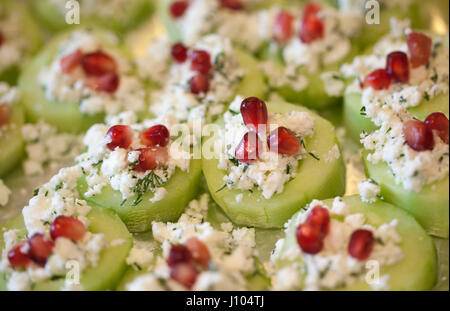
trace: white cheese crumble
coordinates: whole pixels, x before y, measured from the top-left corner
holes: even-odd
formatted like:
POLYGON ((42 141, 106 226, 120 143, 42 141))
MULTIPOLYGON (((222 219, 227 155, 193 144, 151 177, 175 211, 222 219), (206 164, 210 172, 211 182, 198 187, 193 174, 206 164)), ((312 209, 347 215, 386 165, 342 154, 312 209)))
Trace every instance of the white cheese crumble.
POLYGON ((370 179, 367 179, 358 184, 358 189, 360 193, 361 199, 364 202, 372 203, 376 201, 380 195, 380 186, 374 181, 370 179))
POLYGON ((125 112, 113 117, 107 118, 107 124, 96 124, 90 128, 83 139, 83 143, 87 147, 87 151, 76 158, 79 167, 83 169, 88 189, 84 195, 88 197, 98 195, 106 185, 110 185, 113 190, 120 191, 124 200, 136 195, 138 190, 137 185, 144 180, 151 180, 151 186, 145 191, 150 191, 155 194, 149 201, 156 202, 163 199, 167 191, 162 187, 178 169, 185 171, 189 170, 191 154, 189 150, 185 150, 183 144, 173 140, 167 145, 168 155, 168 161, 165 166, 144 172, 138 172, 133 167, 137 162, 139 155, 138 149, 146 147, 140 140, 140 133, 153 125, 161 124, 167 127, 172 136, 178 135, 176 127, 179 123, 175 117, 165 116, 154 119, 147 119, 137 124, 137 116, 131 112, 125 112), (119 123, 129 125, 133 131, 133 139, 129 150, 121 148, 111 150, 106 146, 109 142, 106 134, 109 128, 119 123))
MULTIPOLYGON (((295 234, 294 228, 305 221, 311 209, 315 206, 319 205, 329 209, 331 215, 339 215, 339 218, 331 217, 329 231, 324 241, 323 249, 315 255, 304 253, 295 241, 288 249, 286 243, 286 237, 276 242, 276 247, 271 256, 271 263, 273 271, 272 282, 274 290, 296 290, 301 289, 308 290, 339 289, 356 283, 365 281, 366 262, 374 260, 382 267, 391 265, 403 259, 403 252, 399 245, 402 240, 396 229, 399 220, 395 219, 388 223, 375 227, 367 223, 365 216, 361 213, 351 214, 347 205, 339 198, 334 199, 331 209, 320 201, 313 200, 306 211, 302 211, 286 224, 286 234, 295 234), (367 260, 357 260, 350 256, 347 249, 351 234, 356 230, 362 228, 372 231, 376 240, 370 256, 367 260), (280 266, 280 262, 285 263, 280 266)), ((389 289, 387 282, 389 275, 380 275, 380 282, 374 282, 373 290, 389 289)))
MULTIPOLYGON (((259 153, 259 158, 249 163, 239 163, 235 158, 235 150, 245 134, 248 130, 243 121, 242 116, 239 112, 243 97, 237 96, 230 106, 230 108, 224 115, 224 127, 220 129, 219 135, 223 149, 219 156, 219 161, 218 168, 227 171, 228 175, 224 176, 224 183, 229 189, 234 188, 244 190, 250 190, 257 186, 262 192, 263 197, 267 199, 271 198, 274 194, 283 192, 284 184, 296 176, 299 161, 305 157, 307 153, 303 145, 300 153, 295 156, 282 156, 268 149, 267 145, 263 143, 263 150, 259 153)), ((292 111, 291 113, 279 114, 270 113, 268 120, 268 132, 274 130, 280 126, 284 126, 302 138, 311 137, 314 133, 314 127, 315 119, 309 112, 292 111)), ((261 141, 266 141, 267 137, 260 137, 261 141)))
POLYGON ((6 206, 9 200, 9 196, 11 195, 11 191, 4 183, 2 179, 0 179, 0 207, 2 206, 6 206))
MULTIPOLYGON (((90 115, 102 113, 106 113, 107 115, 116 114, 123 110, 142 111, 146 108, 147 102, 147 96, 144 85, 138 78, 133 75, 133 64, 120 53, 118 49, 111 48, 105 44, 93 33, 87 30, 77 30, 72 33, 69 38, 60 43, 59 47, 59 51, 52 63, 42 69, 39 74, 38 79, 40 84, 44 89, 46 98, 51 101, 66 102, 71 102, 79 104, 81 112, 90 115), (109 55, 116 61, 120 80, 118 89, 112 94, 93 90, 86 85, 86 77, 81 67, 75 69, 69 74, 64 74, 61 70, 60 59, 78 50, 84 53, 88 53, 102 51, 109 55)), ((110 41, 115 43, 118 39, 109 34, 110 41)))
POLYGON ((127 290, 183 290, 184 287, 170 279, 170 270, 166 263, 166 259, 172 246, 185 243, 190 237, 196 237, 207 246, 211 256, 211 262, 208 269, 200 272, 192 290, 246 290, 247 281, 245 277, 255 272, 255 263, 253 257, 256 253, 255 248, 255 231, 251 228, 234 228, 231 223, 223 224, 219 230, 205 220, 208 209, 209 196, 205 194, 198 199, 191 202, 177 223, 152 222, 152 231, 154 239, 162 245, 163 255, 156 258, 154 269, 149 273, 135 279, 127 285, 127 290))

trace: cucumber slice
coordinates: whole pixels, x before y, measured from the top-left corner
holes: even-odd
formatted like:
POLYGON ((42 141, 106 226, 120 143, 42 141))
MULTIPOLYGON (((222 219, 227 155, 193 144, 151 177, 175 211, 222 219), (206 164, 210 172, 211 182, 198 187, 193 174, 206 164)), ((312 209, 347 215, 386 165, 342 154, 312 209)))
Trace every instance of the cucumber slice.
POLYGON ((381 189, 381 194, 385 200, 410 212, 425 229, 428 233, 440 237, 449 238, 449 177, 425 186, 418 192, 405 190, 401 184, 396 184, 395 179, 390 169, 386 163, 382 162, 374 164, 367 160, 368 151, 363 151, 363 158, 366 175, 371 178, 379 184, 381 189))
MULTIPOLYGON (((223 178, 227 172, 218 169, 218 155, 213 156, 212 159, 203 159, 203 172, 213 199, 224 211, 231 220, 237 224, 265 228, 280 228, 297 210, 299 206, 303 205, 317 197, 324 198, 343 194, 345 190, 345 167, 342 158, 329 162, 325 161, 329 151, 338 142, 334 133, 334 127, 326 120, 314 114, 315 118, 315 131, 313 137, 306 139, 307 150, 313 150, 320 160, 315 159, 309 156, 302 160, 299 164, 297 177, 285 184, 284 193, 276 194, 269 199, 265 199, 259 189, 252 192, 225 188, 217 192, 223 185, 223 178), (236 202, 235 196, 241 193, 245 194, 241 202, 236 202)), ((267 103, 269 112, 286 113, 294 110, 301 111, 309 111, 301 106, 283 103, 267 103)), ((214 137, 205 139, 214 142, 214 137)), ((223 121, 217 121, 220 126, 223 121)))
MULTIPOLYGON (((131 206, 136 197, 132 197, 123 203, 122 194, 118 191, 113 190, 110 185, 107 185, 100 194, 89 198, 83 198, 88 202, 98 206, 111 209, 115 211, 126 225, 131 232, 142 232, 150 230, 152 221, 158 221, 163 222, 176 221, 180 216, 187 205, 196 195, 200 186, 201 170, 201 160, 191 160, 189 172, 185 172, 178 169, 163 187, 168 191, 162 200, 153 203, 148 201, 155 195, 151 192, 146 193, 142 198, 142 202, 135 206, 131 206)), ((87 189, 87 185, 83 177, 78 181, 78 188, 79 194, 83 197, 87 189)))
MULTIPOLYGON (((360 141, 360 133, 364 132, 369 133, 373 132, 377 128, 370 119, 361 114, 361 99, 362 95, 359 93, 346 93, 344 97, 343 118, 347 133, 352 139, 358 142, 360 141)), ((433 98, 428 101, 424 100, 421 104, 415 107, 408 108, 408 111, 415 117, 423 121, 431 112, 443 112, 448 118, 449 114, 449 93, 446 94, 441 94, 433 98)))
POLYGON ((10 122, 6 125, 9 129, 0 129, 0 177, 5 175, 18 165, 24 156, 24 143, 22 138, 21 127, 23 123, 23 109, 17 105, 13 105, 13 113, 10 122))
MULTIPOLYGON (((39 73, 44 66, 50 65, 53 61, 58 51, 60 44, 70 36, 70 32, 66 32, 52 39, 47 45, 31 62, 25 69, 19 80, 19 88, 22 94, 22 101, 26 111, 27 119, 32 122, 36 122, 43 119, 46 123, 56 126, 59 131, 74 133, 78 133, 86 131, 91 125, 103 122, 104 118, 104 114, 88 115, 80 112, 79 103, 66 101, 51 101, 47 99, 44 90, 38 82, 39 73)), ((100 38, 104 45, 114 49, 115 46, 113 40, 108 37, 109 33, 98 30, 93 30, 94 34, 100 38)))
MULTIPOLYGON (((101 208, 93 207, 87 216, 90 222, 89 230, 94 233, 103 233, 108 243, 117 239, 121 239, 125 242, 116 246, 110 246, 103 250, 100 256, 97 266, 86 268, 81 275, 80 282, 84 290, 90 291, 105 290, 113 289, 122 276, 126 268, 125 260, 132 245, 132 237, 119 217, 111 211, 106 210, 101 208)), ((37 283, 33 289, 37 291, 49 291, 60 290, 64 284, 64 280, 50 280, 37 283)), ((22 236, 26 237, 26 231, 22 215, 20 214, 4 224, 2 228, 7 230, 12 229, 19 229, 22 236)), ((0 280, 0 290, 6 290, 6 280, 8 276, 3 274, 0 280)), ((4 248, 3 234, 0 238, 0 248, 4 248)))
MULTIPOLYGON (((141 22, 151 14, 153 10, 153 2, 146 0, 132 0, 126 2, 128 14, 124 19, 115 15, 105 16, 102 17, 98 14, 90 14, 83 12, 84 1, 80 1, 80 20, 84 26, 100 26, 109 29, 118 33, 123 33, 138 26, 141 22)), ((49 0, 43 0, 39 1, 32 1, 30 4, 33 12, 43 25, 45 25, 50 31, 59 31, 74 26, 67 23, 66 20, 66 13, 70 10, 58 8, 58 5, 49 0)), ((109 5, 105 3, 104 5, 109 5)))
POLYGON ((259 63, 257 59, 250 54, 239 48, 235 48, 235 49, 240 66, 246 71, 242 79, 235 92, 235 94, 245 97, 255 96, 261 98, 266 98, 267 96, 268 90, 263 73, 259 67, 259 63))
MULTIPOLYGON (((398 219, 397 231, 403 240, 399 245, 403 252, 403 259, 393 265, 380 267, 380 275, 389 274, 388 282, 390 290, 398 291, 401 290, 430 290, 436 281, 436 253, 432 239, 426 233, 423 229, 411 215, 401 209, 384 202, 379 201, 372 203, 363 203, 358 195, 344 197, 343 200, 348 206, 351 214, 358 213, 364 214, 368 224, 378 227, 384 223, 388 223, 395 219, 398 219)), ((294 246, 298 247, 295 235, 296 228, 293 222, 288 229, 286 235, 286 239, 281 252, 283 252, 294 246)), ((345 288, 339 288, 339 290, 371 290, 370 286, 364 281, 345 288)), ((278 261, 277 268, 281 268, 289 262, 278 261)), ((324 201, 324 205, 332 206, 332 199, 324 201)), ((301 273, 300 278, 305 277, 301 273)))

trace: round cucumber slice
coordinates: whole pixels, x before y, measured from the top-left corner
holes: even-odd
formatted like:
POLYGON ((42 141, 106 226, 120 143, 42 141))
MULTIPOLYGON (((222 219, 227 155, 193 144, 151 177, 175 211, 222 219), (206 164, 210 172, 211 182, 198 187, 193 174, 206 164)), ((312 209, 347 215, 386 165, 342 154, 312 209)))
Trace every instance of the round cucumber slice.
MULTIPOLYGON (((176 221, 180 216, 187 205, 196 195, 200 185, 201 171, 201 160, 191 160, 189 171, 182 171, 178 169, 163 187, 167 190, 167 194, 160 201, 152 202, 148 201, 155 195, 150 191, 143 195, 141 202, 133 207, 133 202, 137 196, 128 199, 124 203, 121 192, 112 189, 110 185, 107 185, 100 194, 84 199, 88 202, 100 207, 112 209, 116 212, 131 232, 142 232, 150 230, 152 221, 158 221, 163 222, 176 221)), ((87 185, 83 177, 78 181, 78 191, 82 197, 87 190, 87 185)))
MULTIPOLYGON (((363 203, 358 195, 341 198, 349 206, 350 214, 359 213, 363 213, 368 224, 377 227, 385 223, 388 223, 395 219, 398 219, 397 231, 402 239, 399 245, 403 252, 403 259, 393 265, 380 267, 380 276, 388 273, 389 277, 388 282, 390 290, 398 291, 403 290, 407 291, 430 290, 436 281, 437 270, 436 269, 436 253, 432 239, 426 233, 423 229, 411 215, 401 209, 384 202, 379 201, 372 203, 363 203)), ((287 251, 292 247, 298 247, 295 235, 296 228, 292 221, 291 225, 287 230, 285 243, 283 245, 281 252, 287 251)), ((370 286, 364 281, 345 288, 338 288, 338 290, 371 290, 370 286)), ((284 260, 276 262, 277 268, 281 268, 290 262, 284 260)), ((333 199, 324 201, 325 205, 331 206, 333 199)), ((305 276, 299 272, 302 279, 305 276)))
MULTIPOLYGON (((132 237, 123 223, 117 215, 111 211, 95 207, 93 207, 87 216, 90 222, 89 230, 94 233, 103 233, 108 243, 114 240, 120 239, 124 241, 119 245, 106 247, 101 254, 97 266, 86 268, 82 273, 80 280, 83 289, 88 291, 107 290, 113 289, 122 276, 126 268, 126 264, 125 260, 132 245, 132 237)), ((64 285, 64 278, 57 280, 50 280, 36 283, 33 289, 37 291, 53 291, 62 289, 64 285)), ((20 214, 7 222, 2 227, 3 230, 19 229, 22 236, 26 237, 26 231, 22 215, 20 214)), ((6 290, 6 281, 8 276, 3 274, 0 280, 0 290, 6 290)), ((3 234, 0 237, 0 248, 4 248, 3 234)))
POLYGON ((0 177, 5 175, 15 168, 22 159, 24 155, 24 143, 22 138, 21 127, 23 123, 23 110, 19 105, 14 105, 13 109, 13 113, 10 121, 6 126, 5 124, 5 129, 0 128, 0 177))
MULTIPOLYGON (((377 128, 370 119, 364 116, 364 112, 361 112, 361 107, 362 95, 359 93, 346 93, 344 96, 343 119, 348 135, 354 140, 358 142, 360 141, 360 135, 362 132, 371 133, 377 128)), ((443 112, 448 118, 449 114, 449 93, 445 94, 441 94, 433 98, 428 101, 424 100, 418 106, 409 108, 408 111, 415 117, 421 120, 425 120, 426 117, 433 112, 443 112)))
MULTIPOLYGON (((209 189, 214 200, 234 223, 241 225, 252 226, 264 228, 281 228, 286 221, 297 211, 298 207, 305 204, 315 198, 325 198, 343 194, 345 190, 345 167, 342 157, 331 161, 326 161, 329 150, 338 143, 331 123, 311 112, 315 117, 315 129, 313 137, 306 139, 307 149, 313 151, 319 160, 310 156, 300 161, 296 178, 286 183, 283 193, 273 195, 270 199, 266 199, 262 196, 261 191, 256 189, 252 192, 225 188, 218 192, 223 185, 223 178, 227 172, 218 169, 218 155, 214 155, 211 159, 203 159, 203 171, 209 189), (235 202, 238 194, 244 194, 241 202, 235 202)), ((295 110, 300 111, 310 111, 300 106, 284 103, 267 103, 269 112, 284 113, 295 110)), ((217 137, 205 137, 207 142, 212 144, 217 137)), ((222 125, 223 121, 219 120, 217 124, 222 125)))
POLYGON ((367 160, 368 151, 363 151, 363 158, 366 175, 378 183, 381 189, 381 194, 385 200, 410 212, 425 229, 429 234, 445 238, 449 238, 449 176, 443 179, 424 186, 420 192, 410 191, 404 189, 402 185, 396 183, 392 172, 386 163, 382 162, 374 164, 367 160))
MULTIPOLYGON (((19 88, 22 94, 22 101, 26 111, 27 119, 32 122, 36 122, 42 120, 58 128, 58 130, 64 132, 79 133, 85 131, 94 124, 103 122, 104 118, 104 114, 88 115, 81 112, 79 108, 79 103, 67 101, 54 101, 48 100, 42 87, 38 82, 38 77, 42 68, 51 64, 59 50, 59 45, 70 36, 70 32, 66 32, 54 38, 47 45, 31 62, 25 69, 19 80, 19 88)), ((94 34, 100 38, 104 45, 110 48, 116 48, 113 40, 109 37, 109 33, 98 30, 93 30, 94 34)), ((128 57, 124 51, 123 56, 128 57)), ((121 53, 121 48, 117 48, 121 53)))
MULTIPOLYGON (((116 14, 105 17, 95 13, 90 14, 90 13, 83 12, 84 1, 79 1, 80 8, 80 21, 83 26, 100 26, 109 29, 118 33, 123 33, 138 26, 141 22, 151 14, 153 10, 153 2, 146 0, 132 0, 126 2, 127 17, 120 17, 116 14)), ((71 25, 66 22, 66 14, 72 12, 65 8, 59 8, 57 4, 49 0, 42 0, 40 1, 32 1, 30 4, 33 12, 41 22, 43 24, 51 31, 59 31, 77 25, 71 25)), ((109 4, 105 3, 103 4, 106 6, 109 4)))
POLYGON ((268 90, 263 73, 259 67, 259 61, 250 54, 241 49, 237 48, 235 49, 240 66, 245 69, 245 73, 242 79, 235 92, 235 93, 244 97, 255 96, 262 98, 266 98, 268 90))

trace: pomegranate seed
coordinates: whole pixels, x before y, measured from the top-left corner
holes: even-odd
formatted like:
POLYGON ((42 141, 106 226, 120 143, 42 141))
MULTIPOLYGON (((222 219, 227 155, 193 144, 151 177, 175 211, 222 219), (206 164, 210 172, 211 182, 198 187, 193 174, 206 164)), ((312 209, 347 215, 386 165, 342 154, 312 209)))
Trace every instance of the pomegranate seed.
POLYGON ((100 76, 89 77, 87 80, 87 86, 97 92, 102 92, 109 93, 111 94, 116 92, 119 86, 120 80, 120 79, 117 73, 113 72, 100 76))
POLYGON ((196 237, 191 237, 193 238, 188 239, 185 244, 189 251, 192 256, 193 261, 197 263, 206 268, 211 258, 209 251, 206 245, 196 237))
POLYGON ((348 251, 351 256, 356 259, 361 260, 366 260, 370 255, 372 251, 374 242, 374 238, 373 234, 370 230, 362 229, 358 229, 353 232, 350 239, 348 246, 348 251))
POLYGON ((202 50, 194 50, 191 55, 191 69, 200 73, 204 74, 208 74, 212 67, 210 54, 206 51, 202 50))
POLYGON ((182 263, 188 263, 191 261, 192 257, 190 250, 185 245, 179 244, 171 247, 170 251, 168 256, 167 263, 169 267, 174 267, 179 264, 182 263))
POLYGON ((74 241, 80 241, 84 236, 86 232, 86 229, 83 223, 77 219, 73 217, 63 216, 57 216, 54 221, 50 227, 50 234, 53 240, 55 240, 60 237, 64 237, 70 239, 74 241))
POLYGON ((281 44, 285 43, 293 36, 294 32, 293 24, 294 20, 294 16, 288 12, 286 11, 281 11, 277 16, 274 29, 274 37, 277 42, 281 44))
POLYGON ((191 289, 193 285, 194 285, 197 279, 199 273, 198 271, 193 264, 189 263, 180 263, 175 266, 171 269, 170 276, 173 280, 183 285, 189 289, 191 289))
POLYGON ((108 148, 113 151, 114 150, 118 147, 119 148, 127 149, 131 144, 132 142, 133 134, 132 130, 129 126, 125 125, 115 125, 110 128, 105 136, 111 140, 107 145, 108 148))
POLYGON ((183 16, 185 12, 189 5, 188 1, 176 1, 171 4, 169 9, 170 11, 171 16, 174 18, 178 18, 183 16))
POLYGON ((449 144, 449 120, 445 115, 444 113, 440 112, 435 112, 433 113, 432 113, 426 118, 425 123, 430 130, 435 131, 436 131, 438 135, 442 140, 444 143, 449 144))
POLYGON ((307 4, 306 4, 303 10, 303 12, 302 19, 304 20, 310 17, 311 16, 316 16, 321 10, 322 9, 321 6, 316 3, 311 2, 307 4))
POLYGON ((403 134, 408 145, 408 146, 417 151, 421 151, 432 150, 434 146, 434 140, 432 130, 423 122, 416 120, 411 120, 404 123, 403 128, 403 134))
POLYGON ((31 260, 27 253, 22 252, 23 247, 26 247, 27 241, 25 240, 19 243, 12 248, 7 254, 8 260, 10 264, 13 268, 17 268, 26 266, 30 264, 31 260))
POLYGON ((265 102, 256 97, 249 97, 242 101, 240 109, 241 113, 244 123, 249 130, 254 131, 259 131, 266 130, 267 123, 268 119, 268 114, 267 107, 265 102), (263 128, 260 127, 263 126, 263 128))
POLYGON ((412 68, 416 68, 427 64, 431 54, 432 42, 431 38, 419 32, 410 32, 407 37, 407 43, 410 57, 410 61, 412 68))
POLYGON ((307 219, 307 223, 319 227, 320 229, 321 235, 323 239, 327 234, 329 230, 330 217, 327 209, 321 206, 315 206, 311 211, 307 219))
POLYGON ((323 38, 324 34, 325 27, 323 21, 316 15, 320 12, 321 8, 320 6, 314 3, 310 3, 305 6, 302 19, 302 23, 299 35, 300 40, 304 43, 308 44, 318 39, 323 38))
POLYGON ((90 76, 102 76, 108 73, 114 73, 117 69, 117 65, 115 61, 112 57, 105 53, 100 51, 89 53, 84 55, 81 60, 83 68, 86 74, 90 76))
POLYGON ((185 46, 181 43, 177 43, 173 45, 171 49, 171 54, 174 59, 177 63, 183 63, 186 61, 187 57, 188 50, 186 46, 185 46))
POLYGON ((232 10, 241 10, 245 7, 244 6, 241 0, 220 0, 220 3, 222 8, 226 8, 232 10))
POLYGON ((33 261, 41 265, 45 265, 47 259, 51 253, 54 245, 53 242, 45 238, 43 234, 39 233, 35 233, 28 241, 29 248, 29 252, 28 254, 33 261))
POLYGON ((3 33, 0 31, 0 47, 3 45, 5 40, 4 37, 3 33))
POLYGON ((67 55, 62 58, 61 57, 60 63, 61 71, 66 74, 71 73, 79 64, 80 66, 83 56, 82 51, 78 49, 74 52, 67 55))
POLYGON ((147 129, 141 133, 140 137, 143 144, 149 147, 155 146, 159 146, 164 147, 169 143, 170 139, 170 134, 168 129, 163 125, 156 125, 147 129))
POLYGON ((7 124, 9 121, 12 115, 12 108, 8 105, 0 105, 0 127, 7 124))
POLYGON ((363 86, 366 87, 371 87, 376 90, 388 89, 390 86, 392 79, 385 69, 377 69, 372 72, 366 76, 363 86))
POLYGON ((396 51, 390 53, 387 57, 387 61, 386 68, 387 74, 391 76, 395 82, 407 83, 409 80, 409 67, 408 58, 406 53, 400 51, 396 51))
POLYGON ((296 232, 296 238, 299 245, 303 252, 310 254, 317 254, 322 250, 323 246, 323 242, 321 230, 319 226, 316 226, 310 223, 306 222, 306 223, 301 224, 297 227, 296 232))
POLYGON ((190 89, 193 94, 198 94, 207 93, 209 90, 210 85, 209 80, 207 76, 203 74, 198 74, 191 78, 190 83, 190 89))
POLYGON ((235 155, 236 159, 240 162, 247 163, 257 159, 259 155, 260 150, 262 150, 262 143, 258 136, 255 132, 251 131, 246 133, 241 141, 236 148, 235 155))
POLYGON ((145 172, 166 164, 168 160, 168 152, 166 148, 156 146, 154 147, 138 149, 140 152, 138 162, 134 167, 135 170, 139 172, 145 172))
POLYGON ((288 129, 284 127, 279 127, 271 132, 267 140, 268 145, 270 150, 275 151, 279 154, 289 156, 293 156, 298 154, 301 148, 301 144, 299 139, 293 132, 288 129))

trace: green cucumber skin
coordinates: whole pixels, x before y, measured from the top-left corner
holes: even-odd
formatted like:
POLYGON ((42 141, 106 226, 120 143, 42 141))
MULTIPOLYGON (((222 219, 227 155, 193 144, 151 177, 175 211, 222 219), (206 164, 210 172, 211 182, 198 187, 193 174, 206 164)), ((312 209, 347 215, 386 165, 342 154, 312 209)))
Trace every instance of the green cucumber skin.
MULTIPOLYGON (((365 133, 370 133, 377 129, 377 128, 370 119, 362 115, 361 114, 361 107, 362 95, 359 93, 346 93, 344 97, 343 118, 347 133, 354 141, 359 142, 360 140, 360 133, 367 132, 365 133)), ((445 94, 441 94, 433 98, 429 101, 423 101, 419 106, 408 108, 408 111, 415 117, 423 121, 431 112, 443 112, 448 118, 449 114, 449 93, 445 94)))
MULTIPOLYGON (((122 239, 123 243, 116 246, 110 246, 102 251, 98 264, 94 267, 89 267, 84 270, 81 277, 80 282, 84 290, 90 291, 109 290, 114 289, 116 285, 126 270, 126 259, 133 243, 132 235, 128 231, 123 223, 117 215, 111 211, 100 208, 93 207, 87 216, 90 222, 89 230, 94 233, 104 233, 108 243, 117 239, 122 239)), ((33 289, 37 291, 52 291, 61 290, 64 284, 64 280, 59 280, 53 281, 52 280, 37 283, 33 289)), ((8 229, 20 229, 20 235, 26 237, 26 231, 22 215, 20 214, 4 224, 1 228, 8 229)), ((0 291, 6 290, 6 277, 3 272, 0 281, 0 291)), ((0 235, 0 244, 2 251, 4 246, 3 235, 0 235)))
POLYGON ((441 180, 425 186, 420 192, 408 191, 403 188, 401 184, 396 184, 395 179, 390 169, 386 163, 381 163, 373 164, 367 160, 368 151, 363 152, 363 159, 366 175, 371 178, 379 184, 381 189, 381 194, 385 200, 410 212, 425 229, 430 234, 438 237, 445 238, 449 238, 449 176, 441 180))
MULTIPOLYGON (((252 192, 226 188, 217 192, 223 185, 223 179, 225 172, 217 168, 218 160, 214 158, 210 159, 203 158, 203 172, 210 192, 214 200, 224 211, 233 222, 239 225, 251 226, 263 228, 281 228, 288 219, 303 205, 315 198, 328 198, 333 196, 342 195, 345 191, 345 167, 342 157, 334 161, 325 162, 329 151, 335 144, 339 145, 335 136, 333 126, 327 121, 315 115, 316 119, 316 127, 314 137, 306 139, 307 150, 313 151, 321 160, 316 160, 310 156, 300 161, 297 177, 286 184, 283 193, 275 195, 268 200, 263 197, 259 189, 252 192), (241 202, 236 202, 235 196, 244 192, 244 196, 241 202)), ((293 110, 304 111, 309 111, 301 106, 283 103, 268 103, 269 112, 285 113, 293 110)))
MULTIPOLYGON (((379 226, 384 223, 388 223, 394 219, 398 219, 397 231, 402 238, 400 245, 403 251, 403 259, 397 263, 390 266, 380 268, 380 275, 386 274, 390 275, 388 282, 391 291, 407 291, 430 290, 436 282, 437 274, 437 260, 435 247, 431 238, 417 222, 412 215, 403 210, 388 203, 379 200, 373 203, 362 203, 359 194, 347 197, 343 197, 343 201, 350 207, 350 213, 363 213, 368 223, 374 226, 379 226)), ((291 225, 286 235, 286 241, 282 251, 289 249, 294 243, 297 244, 295 236, 295 226, 291 225)), ((366 282, 361 282, 345 288, 340 288, 337 290, 362 291, 372 290, 366 282)), ((325 205, 331 206, 333 199, 324 200, 325 205)), ((287 262, 279 262, 281 268, 287 262)))
MULTIPOLYGON (((144 195, 141 203, 132 207, 133 197, 128 199, 125 203, 121 205, 123 200, 120 191, 114 191, 108 184, 100 194, 89 198, 84 199, 89 202, 101 207, 114 210, 126 225, 130 232, 134 233, 147 231, 151 229, 152 221, 172 222, 178 219, 190 201, 195 198, 199 189, 201 176, 201 160, 191 160, 189 172, 183 172, 178 169, 164 186, 168 192, 162 200, 153 203, 148 201, 153 197, 153 193, 149 192, 144 195)), ((87 189, 87 185, 83 177, 78 181, 78 190, 82 198, 87 189)))
POLYGON ((0 134, 0 146, 2 147, 0 151, 0 177, 7 175, 12 170, 21 162, 25 155, 23 137, 22 139, 21 127, 23 123, 23 110, 20 106, 16 105, 13 108, 13 114, 10 122, 15 126, 0 134))
MULTIPOLYGON (((105 114, 89 115, 80 112, 78 103, 65 101, 63 102, 55 101, 51 101, 46 98, 44 91, 37 81, 40 70, 45 66, 50 64, 58 50, 59 44, 69 36, 71 32, 66 32, 54 38, 25 68, 19 80, 19 89, 22 94, 22 103, 25 108, 27 120, 34 123, 42 120, 56 127, 59 131, 73 133, 81 133, 86 131, 94 124, 103 122, 105 114)), ((105 38, 105 44, 112 46, 111 42, 106 41, 105 34, 100 30, 93 31, 102 38, 105 38)))
MULTIPOLYGON (((80 23, 83 27, 92 26, 94 27, 99 26, 109 29, 119 34, 123 34, 128 31, 135 28, 149 16, 154 10, 152 1, 144 0, 131 0, 129 5, 134 5, 135 7, 132 13, 126 20, 121 20, 113 18, 100 18, 96 16, 85 16, 80 12, 80 23)), ((32 12, 41 23, 50 31, 55 32, 75 27, 78 25, 71 25, 66 23, 65 16, 55 5, 51 4, 49 0, 41 0, 39 1, 31 1, 30 5, 32 12)))

